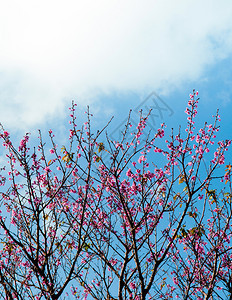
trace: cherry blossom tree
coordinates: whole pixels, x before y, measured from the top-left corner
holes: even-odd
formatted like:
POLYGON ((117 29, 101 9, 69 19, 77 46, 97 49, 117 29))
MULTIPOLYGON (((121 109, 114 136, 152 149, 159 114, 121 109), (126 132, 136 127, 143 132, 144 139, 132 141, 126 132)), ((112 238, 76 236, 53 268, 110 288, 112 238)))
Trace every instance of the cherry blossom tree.
POLYGON ((53 131, 49 131, 50 144, 44 142, 39 132, 39 145, 31 147, 29 133, 25 135, 18 147, 14 146, 9 133, 2 128, 1 136, 6 153, 8 164, 1 169, 1 199, 0 294, 3 299, 170 299, 232 299, 232 252, 230 244, 231 236, 231 165, 226 163, 225 154, 229 148, 231 140, 217 141, 217 134, 219 127, 220 117, 217 111, 212 123, 205 122, 202 127, 197 127, 198 92, 190 95, 186 111, 187 121, 186 127, 170 131, 162 123, 158 130, 146 131, 146 124, 150 114, 144 115, 141 110, 139 123, 134 127, 129 116, 120 140, 111 140, 107 134, 107 126, 95 133, 90 125, 92 116, 87 110, 87 120, 81 128, 77 125, 75 103, 70 109, 69 145, 57 145, 53 131))

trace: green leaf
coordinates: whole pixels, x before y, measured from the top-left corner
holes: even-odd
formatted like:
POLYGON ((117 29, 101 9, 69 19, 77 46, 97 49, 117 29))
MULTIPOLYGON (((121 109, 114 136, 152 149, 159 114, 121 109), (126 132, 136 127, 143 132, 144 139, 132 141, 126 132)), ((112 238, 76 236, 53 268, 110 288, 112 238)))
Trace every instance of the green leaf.
POLYGON ((86 250, 84 251, 88 251, 88 250, 91 246, 91 244, 89 243, 84 243, 83 248, 86 250))
POLYGON ((100 153, 103 149, 104 151, 104 147, 105 148, 103 143, 99 143, 98 146, 99 144, 98 152, 100 153))
POLYGON ((61 159, 64 161, 68 163, 69 162, 73 159, 73 157, 74 153, 68 153, 61 159))
POLYGON ((101 159, 98 155, 96 158, 96 162, 99 162, 101 159))
POLYGON ((183 183, 185 180, 185 176, 184 175, 180 175, 179 180, 179 184, 183 183))
POLYGON ((65 146, 62 146, 61 151, 63 154, 64 152, 65 154, 66 150, 65 146))

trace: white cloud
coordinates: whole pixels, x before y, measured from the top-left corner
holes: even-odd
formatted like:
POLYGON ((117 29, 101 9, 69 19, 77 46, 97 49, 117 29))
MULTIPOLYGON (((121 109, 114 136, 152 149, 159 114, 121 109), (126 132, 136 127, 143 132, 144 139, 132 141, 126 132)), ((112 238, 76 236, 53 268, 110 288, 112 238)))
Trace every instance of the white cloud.
POLYGON ((38 1, 28 0, 14 1, 1 1, 0 9, 0 120, 8 126, 32 126, 43 122, 47 117, 62 114, 65 101, 70 100, 74 97, 84 104, 97 101, 99 95, 116 91, 130 91, 141 92, 147 88, 154 89, 167 89, 171 86, 177 86, 185 80, 196 80, 202 73, 207 65, 214 64, 232 53, 232 24, 231 20, 232 10, 232 1, 197 0, 193 1, 181 0, 149 0, 145 1, 133 0, 106 0, 90 1, 68 0, 64 1, 42 0, 38 1))

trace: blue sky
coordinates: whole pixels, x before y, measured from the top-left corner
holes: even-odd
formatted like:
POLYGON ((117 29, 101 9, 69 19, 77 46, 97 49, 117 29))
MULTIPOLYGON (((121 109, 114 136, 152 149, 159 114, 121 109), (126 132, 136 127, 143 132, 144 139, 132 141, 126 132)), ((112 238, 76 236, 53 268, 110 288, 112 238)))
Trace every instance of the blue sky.
MULTIPOLYGON (((84 121, 83 112, 88 104, 95 117, 94 125, 97 129, 105 124, 113 114, 115 117, 110 128, 110 133, 114 134, 126 118, 130 108, 135 109, 143 102, 145 108, 153 103, 151 98, 144 102, 152 92, 156 92, 170 109, 165 111, 162 118, 157 117, 155 126, 162 122, 178 130, 178 125, 184 123, 186 117, 184 113, 189 94, 194 89, 198 90, 200 98, 199 109, 199 122, 209 121, 219 107, 222 118, 220 138, 231 138, 232 84, 232 0, 226 0, 101 0, 96 1, 84 0, 42 0, 38 1, 30 0, 0 0, 0 120, 6 129, 14 133, 14 139, 27 132, 31 132, 37 137, 36 129, 40 128, 44 130, 54 129, 62 145, 67 136, 65 130, 67 123, 68 108, 73 99, 77 102, 80 113, 80 120, 84 121)), ((230 151, 228 158, 232 163, 232 155, 230 151)), ((3 159, 0 152, 0 163, 3 159)))
POLYGON ((72 99, 78 103, 81 112, 88 103, 96 118, 96 127, 114 115, 117 124, 127 116, 129 108, 136 108, 153 90, 173 109, 174 113, 170 118, 164 116, 166 122, 173 126, 177 125, 184 117, 183 113, 189 94, 194 87, 198 91, 201 98, 201 118, 207 119, 220 107, 225 129, 222 133, 230 135, 230 118, 232 89, 231 85, 232 65, 232 2, 228 0, 219 1, 149 0, 145 1, 131 0, 125 1, 117 0, 81 1, 77 0, 55 1, 12 0, 0 2, 0 120, 10 131, 32 131, 38 128, 64 128, 64 119, 72 99))

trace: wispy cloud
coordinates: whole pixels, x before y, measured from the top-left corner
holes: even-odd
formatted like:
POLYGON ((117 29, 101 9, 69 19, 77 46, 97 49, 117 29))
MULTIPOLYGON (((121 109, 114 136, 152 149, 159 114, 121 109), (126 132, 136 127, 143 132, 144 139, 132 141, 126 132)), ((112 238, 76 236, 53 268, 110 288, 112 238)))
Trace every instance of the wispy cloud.
POLYGON ((8 126, 31 126, 43 122, 46 118, 61 114, 66 100, 77 99, 84 104, 95 101, 101 94, 119 91, 132 91, 139 92, 148 89, 168 89, 173 86, 177 86, 185 80, 195 80, 200 77, 206 66, 214 64, 232 54, 232 24, 231 20, 232 10, 232 1, 195 1, 149 0, 145 1, 131 0, 67 1, 42 0, 38 1, 24 0, 16 1, 1 1, 0 9, 0 120, 8 126))

